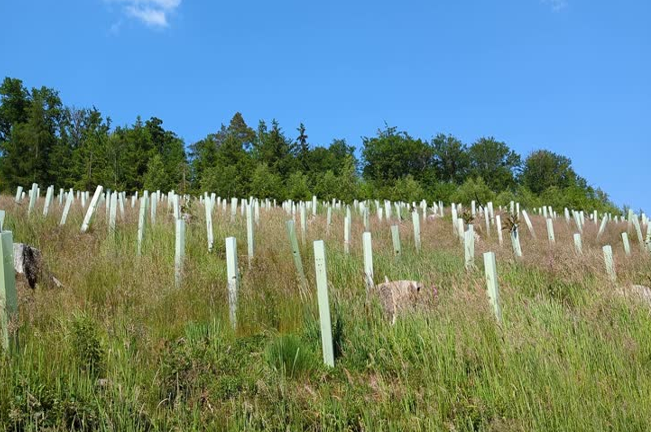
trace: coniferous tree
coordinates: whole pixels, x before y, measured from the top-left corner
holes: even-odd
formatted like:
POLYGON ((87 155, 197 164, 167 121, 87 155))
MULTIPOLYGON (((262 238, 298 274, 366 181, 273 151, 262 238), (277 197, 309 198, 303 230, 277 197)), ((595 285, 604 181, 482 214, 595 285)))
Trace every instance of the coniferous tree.
POLYGON ((310 199, 313 191, 322 199, 337 198, 347 202, 357 199, 442 200, 446 202, 494 199, 497 204, 505 205, 514 199, 526 207, 546 205, 613 212, 617 211, 605 192, 591 186, 573 170, 569 158, 544 150, 533 152, 522 165, 520 156, 504 143, 491 138, 481 138, 469 147, 452 135, 439 134, 429 143, 387 126, 372 137, 363 138, 361 163, 355 158, 355 148, 342 140, 335 140, 327 147, 310 147, 304 123, 299 125, 297 140, 288 140, 277 121, 273 119, 269 127, 261 120, 256 132, 250 128, 240 113, 235 113, 228 124, 191 145, 187 154, 182 140, 174 132, 163 128, 163 120, 153 116, 145 122, 138 116, 133 124, 112 128, 111 120, 96 109, 64 107, 57 91, 44 87, 28 90, 19 79, 5 78, 0 86, 0 185, 4 190, 37 182, 43 187, 53 183, 59 187, 93 190, 98 183, 113 190, 124 190, 130 193, 144 188, 197 193, 207 191, 226 197, 253 195, 278 199, 310 199))
POLYGON ((299 168, 304 172, 310 172, 310 150, 309 145, 307 140, 306 129, 303 123, 300 123, 299 128, 296 130, 300 133, 296 140, 297 152, 297 156, 299 168))
POLYGON ((162 156, 160 154, 156 154, 149 160, 147 171, 144 177, 144 189, 151 191, 158 191, 156 190, 167 191, 173 189, 170 179, 165 169, 162 156))

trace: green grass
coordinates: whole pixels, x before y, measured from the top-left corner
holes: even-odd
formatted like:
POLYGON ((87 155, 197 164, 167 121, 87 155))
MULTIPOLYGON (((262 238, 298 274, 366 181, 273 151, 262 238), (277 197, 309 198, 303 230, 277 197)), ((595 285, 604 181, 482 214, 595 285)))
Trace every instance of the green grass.
MULTIPOLYGON (((335 211, 329 235, 323 213, 310 225, 304 246, 297 231, 311 295, 302 299, 284 224, 287 217, 281 210, 261 211, 261 224, 256 230, 256 256, 251 269, 247 268, 245 223, 239 218, 231 225, 230 212, 214 211, 215 252, 208 254, 202 208, 195 202, 187 232, 185 273, 181 288, 174 289, 174 228, 163 204, 158 207, 157 225, 147 229, 141 258, 136 257, 137 210, 127 202, 127 219, 119 221, 115 241, 109 239, 102 205, 89 234, 80 235, 82 209, 74 207, 64 228, 57 226, 61 211, 56 204, 47 220, 37 215, 26 218, 24 209, 5 196, 0 201, 7 213, 6 228, 14 232, 14 239, 41 248, 49 269, 66 285, 61 289, 39 286, 34 292, 20 284, 19 347, 0 356, 0 428, 10 431, 63 430, 194 430, 505 431, 644 431, 651 430, 651 318, 647 307, 621 296, 607 280, 594 227, 586 227, 583 257, 574 256, 571 227, 556 221, 556 247, 522 233, 524 260, 515 262, 507 242, 502 249, 495 238, 483 235, 477 246, 477 272, 464 271, 463 250, 452 233, 449 218, 422 223, 422 253, 415 253, 410 222, 401 224, 402 257, 393 258, 389 225, 372 218, 375 279, 417 279, 437 287, 440 296, 428 299, 426 306, 390 325, 373 298, 367 301, 362 272, 361 219, 355 214, 350 256, 343 251, 343 218, 335 211), (334 369, 323 366, 314 274, 312 240, 325 239, 336 356, 334 369), (237 332, 231 328, 228 317, 224 237, 237 236, 242 274, 237 332), (480 252, 496 251, 503 312, 503 325, 497 326, 487 300, 480 252)), ((626 261, 620 244, 613 244, 620 285, 651 282, 651 260, 633 243, 634 258, 626 261)), ((602 241, 615 240, 622 227, 612 225, 602 241)), ((545 222, 533 217, 540 238, 545 222)))

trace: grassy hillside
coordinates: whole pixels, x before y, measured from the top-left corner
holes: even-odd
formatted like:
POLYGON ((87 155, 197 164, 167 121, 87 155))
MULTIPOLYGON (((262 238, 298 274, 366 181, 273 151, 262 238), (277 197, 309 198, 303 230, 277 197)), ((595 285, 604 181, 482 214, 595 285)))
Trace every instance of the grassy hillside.
POLYGON ((351 253, 343 252, 343 215, 335 211, 328 231, 324 211, 309 219, 306 240, 300 245, 310 290, 301 296, 285 227, 287 215, 282 209, 263 210, 255 233, 256 249, 252 268, 247 267, 245 218, 214 210, 215 252, 208 254, 203 206, 196 200, 190 207, 191 219, 187 226, 185 270, 181 288, 174 288, 174 221, 160 202, 156 224, 147 226, 142 257, 136 257, 137 210, 127 201, 125 219, 119 219, 116 239, 110 239, 104 209, 101 205, 89 233, 79 234, 83 213, 77 201, 64 227, 59 226, 61 208, 55 204, 47 218, 42 218, 42 200, 28 219, 25 202, 18 206, 11 197, 1 197, 0 207, 8 212, 4 228, 13 231, 14 240, 40 247, 49 270, 64 284, 64 288, 19 285, 19 348, 0 360, 0 426, 6 430, 298 430, 403 431, 407 430, 498 431, 602 430, 615 431, 651 431, 651 317, 648 307, 618 289, 633 284, 651 285, 651 258, 641 250, 631 231, 632 257, 624 256, 620 235, 627 223, 610 223, 597 243, 597 225, 587 220, 583 236, 584 255, 576 255, 572 238, 576 228, 561 218, 555 220, 556 245, 548 244, 544 218, 532 216, 537 241, 521 226, 523 260, 514 260, 508 237, 501 248, 494 230, 489 234, 477 222, 476 271, 464 270, 463 247, 453 233, 450 215, 421 223, 422 251, 415 253, 411 220, 400 222, 403 256, 394 258, 389 223, 370 216, 376 281, 414 278, 438 289, 438 297, 429 288, 423 293, 425 306, 391 324, 383 315, 376 297, 367 299, 363 275, 362 244, 363 221, 353 212, 351 253), (327 369, 322 363, 312 241, 325 240, 337 366, 327 369), (229 326, 224 237, 237 236, 242 281, 236 332, 229 326), (497 325, 487 299, 481 253, 496 252, 504 323, 497 325), (613 285, 606 276, 601 245, 613 245, 618 282, 613 285))

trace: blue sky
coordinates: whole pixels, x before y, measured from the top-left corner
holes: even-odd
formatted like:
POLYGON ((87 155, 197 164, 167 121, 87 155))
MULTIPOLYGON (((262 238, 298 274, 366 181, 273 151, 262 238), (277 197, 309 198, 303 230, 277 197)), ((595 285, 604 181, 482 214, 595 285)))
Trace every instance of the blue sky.
POLYGON ((0 76, 20 77, 29 87, 44 85, 58 89, 65 103, 79 107, 96 106, 117 124, 132 123, 136 116, 157 116, 189 144, 214 131, 238 110, 254 128, 259 119, 277 118, 287 134, 294 138, 299 121, 305 123, 311 144, 327 144, 334 138, 346 138, 350 144, 361 145, 361 136, 373 135, 386 122, 425 140, 440 132, 454 134, 469 144, 480 136, 493 136, 506 142, 524 156, 536 148, 547 148, 571 157, 577 171, 593 184, 606 190, 616 203, 651 210, 651 6, 650 0, 557 0, 299 1, 95 0, 1 0, 0 76))

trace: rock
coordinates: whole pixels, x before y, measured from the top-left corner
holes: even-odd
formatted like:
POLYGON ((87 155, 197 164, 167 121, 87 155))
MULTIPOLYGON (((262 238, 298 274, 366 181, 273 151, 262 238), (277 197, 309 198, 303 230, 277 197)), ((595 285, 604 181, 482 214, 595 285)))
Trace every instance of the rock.
POLYGON ((43 279, 43 275, 46 275, 45 280, 51 282, 57 287, 61 288, 63 285, 57 278, 45 271, 43 263, 42 254, 40 250, 28 245, 21 243, 13 243, 14 267, 17 276, 24 275, 30 288, 34 289, 37 283, 43 279))
POLYGON ((41 251, 31 246, 21 243, 13 243, 14 264, 14 268, 17 274, 24 274, 28 282, 29 286, 33 289, 40 278, 43 268, 43 264, 41 251))
MULTIPOLYGON (((378 294, 386 315, 391 318, 392 324, 395 324, 398 314, 411 309, 418 304, 425 295, 424 285, 420 282, 407 280, 391 281, 390 282, 387 277, 385 282, 376 286, 376 290, 378 294)), ((437 289, 433 286, 431 286, 435 297, 438 293, 437 289)))

